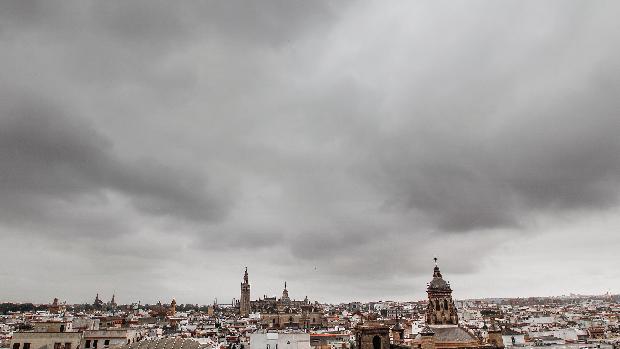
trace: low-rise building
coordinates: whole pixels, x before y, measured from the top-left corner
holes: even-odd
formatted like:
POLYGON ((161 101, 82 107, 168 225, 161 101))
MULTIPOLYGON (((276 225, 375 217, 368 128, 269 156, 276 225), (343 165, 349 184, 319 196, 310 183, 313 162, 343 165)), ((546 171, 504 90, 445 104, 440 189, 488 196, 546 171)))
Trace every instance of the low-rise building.
POLYGON ((12 349, 78 349, 82 339, 82 333, 78 332, 14 332, 11 340, 10 347, 12 349))
POLYGON ((250 334, 250 349, 311 349, 310 342, 310 334, 306 333, 287 333, 265 332, 258 332, 250 334))
POLYGON ((137 331, 133 329, 109 329, 105 330, 88 330, 84 331, 83 340, 84 345, 81 347, 84 349, 104 349, 111 348, 133 343, 140 340, 142 338, 137 331))

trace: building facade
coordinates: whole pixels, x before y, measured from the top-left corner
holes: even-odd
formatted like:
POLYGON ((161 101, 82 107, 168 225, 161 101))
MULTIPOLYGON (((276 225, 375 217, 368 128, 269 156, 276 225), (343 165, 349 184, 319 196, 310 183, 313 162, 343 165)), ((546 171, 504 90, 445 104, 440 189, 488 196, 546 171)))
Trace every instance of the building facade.
POLYGON ((310 340, 310 333, 291 333, 261 332, 258 332, 250 334, 250 349, 311 349, 310 340))
POLYGON ((12 349, 78 349, 82 339, 82 333, 78 332, 15 332, 11 340, 10 347, 12 349))

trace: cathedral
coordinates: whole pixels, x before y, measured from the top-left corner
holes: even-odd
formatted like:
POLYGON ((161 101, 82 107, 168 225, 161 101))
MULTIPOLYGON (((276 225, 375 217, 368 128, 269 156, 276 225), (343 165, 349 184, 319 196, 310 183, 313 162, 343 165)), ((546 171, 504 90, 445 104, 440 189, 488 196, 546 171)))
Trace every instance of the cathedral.
POLYGON ((299 301, 290 299, 286 281, 280 298, 263 296, 263 298, 253 301, 250 300, 250 288, 248 272, 246 267, 241 285, 241 292, 240 299, 238 303, 239 313, 240 317, 248 317, 250 313, 260 313, 260 321, 261 327, 266 328, 280 329, 285 328, 302 328, 307 329, 321 326, 325 324, 326 320, 318 304, 312 304, 306 296, 304 300, 299 301))
POLYGON ((357 349, 498 349, 504 347, 499 327, 495 326, 488 330, 489 338, 488 344, 460 325, 456 308, 452 297, 452 290, 450 284, 444 280, 436 259, 432 279, 427 286, 428 303, 425 316, 426 325, 409 345, 399 344, 396 340, 391 345, 389 335, 395 330, 381 324, 366 323, 359 324, 356 328, 356 339, 357 349))

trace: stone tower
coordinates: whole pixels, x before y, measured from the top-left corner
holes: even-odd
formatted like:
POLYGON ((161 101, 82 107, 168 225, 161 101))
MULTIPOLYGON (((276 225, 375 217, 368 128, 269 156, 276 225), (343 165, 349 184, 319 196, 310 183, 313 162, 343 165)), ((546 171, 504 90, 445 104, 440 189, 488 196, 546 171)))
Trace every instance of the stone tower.
POLYGON ((248 317, 250 312, 250 287, 247 268, 246 266, 245 270, 243 282, 241 284, 240 309, 240 316, 244 317, 248 317))
POLYGON ((177 303, 175 299, 173 298, 171 302, 170 307, 168 311, 168 316, 175 316, 176 314, 176 307, 177 303))
POLYGON ((439 268, 437 264, 437 258, 435 258, 435 264, 433 278, 429 284, 427 289, 428 299, 428 305, 426 313, 426 325, 444 325, 449 324, 454 325, 458 325, 458 315, 452 297, 452 291, 449 283, 443 279, 439 268))
POLYGON ((354 330, 356 341, 356 349, 390 349, 389 327, 379 324, 358 324, 354 330))
POLYGON ((496 348, 504 348, 503 339, 501 331, 501 328, 496 324, 495 319, 496 318, 492 318, 491 321, 491 326, 488 330, 488 340, 489 344, 496 348))
POLYGON ((284 289, 282 293, 282 296, 280 300, 283 304, 287 304, 290 303, 290 300, 287 288, 287 284, 285 281, 284 285, 284 289))
POLYGON ((420 333, 421 339, 420 349, 434 349, 436 348, 434 336, 435 334, 433 330, 428 326, 428 325, 424 327, 420 333))
POLYGON ((101 309, 104 303, 99 297, 99 294, 97 293, 95 300, 93 304, 93 306, 97 309, 101 309))
POLYGON ((404 339, 404 329, 401 325, 400 322, 400 318, 398 318, 396 324, 392 326, 390 330, 393 344, 399 344, 403 343, 404 339))

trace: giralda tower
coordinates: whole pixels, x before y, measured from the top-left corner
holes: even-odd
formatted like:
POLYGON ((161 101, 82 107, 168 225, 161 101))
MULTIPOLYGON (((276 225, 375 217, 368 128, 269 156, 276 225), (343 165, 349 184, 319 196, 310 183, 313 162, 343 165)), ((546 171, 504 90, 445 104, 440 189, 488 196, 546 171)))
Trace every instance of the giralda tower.
POLYGON ((241 284, 240 308, 240 317, 248 317, 250 312, 250 285, 249 283, 247 267, 246 266, 243 281, 241 284))

